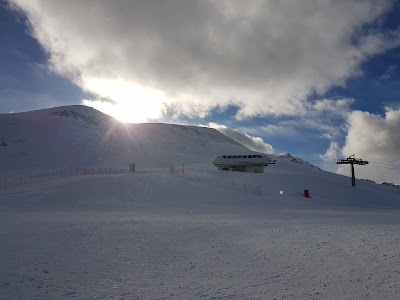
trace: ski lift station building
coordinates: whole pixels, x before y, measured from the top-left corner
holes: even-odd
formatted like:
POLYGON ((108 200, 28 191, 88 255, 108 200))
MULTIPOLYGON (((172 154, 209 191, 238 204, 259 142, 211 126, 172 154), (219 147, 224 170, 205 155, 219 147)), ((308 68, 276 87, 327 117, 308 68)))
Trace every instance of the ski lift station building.
POLYGON ((218 156, 214 159, 213 163, 219 170, 232 171, 244 172, 255 173, 264 173, 264 167, 275 162, 271 160, 268 156, 264 155, 256 154, 250 154, 246 155, 222 155, 218 156))

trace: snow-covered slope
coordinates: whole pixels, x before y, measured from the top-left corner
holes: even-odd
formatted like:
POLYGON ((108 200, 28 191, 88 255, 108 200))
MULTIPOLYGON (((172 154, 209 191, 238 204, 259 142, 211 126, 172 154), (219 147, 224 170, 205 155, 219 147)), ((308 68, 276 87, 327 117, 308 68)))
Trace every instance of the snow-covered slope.
POLYGON ((186 169, 194 177, 210 179, 200 182, 158 172, 128 175, 110 175, 71 177, 56 181, 25 186, 0 192, 0 256, 0 288, 3 299, 235 299, 398 299, 400 275, 398 268, 400 263, 399 194, 392 193, 398 189, 370 183, 353 188, 342 177, 332 176, 309 166, 292 163, 268 168, 266 174, 250 174, 208 170, 186 169), (245 184, 260 184, 262 197, 251 195, 238 190, 245 184), (222 188, 208 182, 230 181, 240 188, 222 188), (312 198, 305 198, 300 194, 305 186, 310 189, 312 198))
POLYGON ((136 162, 139 168, 148 168, 148 172, 129 175, 76 176, 0 190, 0 298, 11 299, 309 299, 399 299, 400 263, 400 189, 359 179, 356 188, 352 187, 348 177, 326 172, 290 155, 276 157, 276 164, 268 166, 263 174, 217 171, 210 162, 219 153, 247 153, 247 149, 212 129, 164 124, 122 124, 88 107, 75 106, 18 114, 0 116, 0 160, 3 174, 35 173, 41 170, 75 166, 126 167, 129 162, 136 162), (183 164, 190 179, 166 174, 167 166, 183 164), (248 194, 249 188, 258 187, 262 196, 248 194), (309 190, 311 198, 302 196, 304 188, 309 190))
POLYGON ((138 168, 158 167, 163 168, 173 165, 200 163, 210 163, 215 156, 225 152, 240 153, 246 153, 251 151, 214 129, 201 127, 154 123, 134 124, 124 124, 92 108, 81 106, 68 106, 30 112, 0 115, 0 159, 1 163, 0 174, 7 175, 13 175, 26 174, 43 170, 62 168, 87 167, 110 167, 127 168, 129 163, 134 162, 138 168))

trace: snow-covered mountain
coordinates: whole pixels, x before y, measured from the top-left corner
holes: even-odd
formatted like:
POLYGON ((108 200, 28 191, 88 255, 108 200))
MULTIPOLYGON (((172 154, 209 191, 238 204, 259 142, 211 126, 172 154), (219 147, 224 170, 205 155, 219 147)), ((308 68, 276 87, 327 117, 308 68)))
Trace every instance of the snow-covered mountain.
POLYGON ((147 167, 149 172, 121 175, 75 176, 36 182, 0 190, 0 298, 10 299, 268 299, 398 299, 400 294, 400 254, 400 189, 364 180, 357 180, 357 187, 351 187, 350 178, 324 171, 288 154, 276 158, 276 164, 267 166, 262 174, 219 171, 210 163, 215 155, 223 153, 248 153, 247 149, 213 129, 165 124, 123 124, 93 109, 81 106, 71 106, 18 114, 0 115, 0 167, 4 175, 35 174, 41 170, 75 166, 126 167, 131 162, 136 162, 138 169, 147 167), (185 178, 165 173, 168 166, 185 164, 185 178), (304 189, 309 191, 310 199, 303 196, 304 189), (260 193, 249 193, 255 188, 260 193))
POLYGON ((30 112, 0 115, 0 155, 1 167, 0 174, 26 174, 43 170, 62 168, 87 167, 110 167, 127 168, 129 163, 134 162, 138 168, 158 167, 163 168, 173 165, 200 163, 210 163, 214 157, 222 153, 252 153, 248 149, 214 129, 202 127, 155 123, 133 124, 122 123, 92 108, 83 106, 67 106, 30 112))
POLYGON ((289 161, 291 162, 301 164, 313 166, 313 165, 308 162, 304 160, 293 156, 289 153, 284 153, 286 154, 279 155, 278 158, 281 158, 279 159, 289 161))

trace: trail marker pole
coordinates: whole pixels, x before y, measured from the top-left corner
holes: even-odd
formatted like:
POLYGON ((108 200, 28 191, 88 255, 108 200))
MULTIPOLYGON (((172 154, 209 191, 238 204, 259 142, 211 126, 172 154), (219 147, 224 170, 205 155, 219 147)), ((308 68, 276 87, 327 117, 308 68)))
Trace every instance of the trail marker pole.
POLYGON ((352 155, 346 159, 342 159, 336 163, 339 164, 350 164, 351 166, 352 182, 352 186, 356 186, 355 176, 354 165, 367 165, 369 161, 365 161, 361 159, 358 159, 353 156, 355 156, 354 154, 352 155))

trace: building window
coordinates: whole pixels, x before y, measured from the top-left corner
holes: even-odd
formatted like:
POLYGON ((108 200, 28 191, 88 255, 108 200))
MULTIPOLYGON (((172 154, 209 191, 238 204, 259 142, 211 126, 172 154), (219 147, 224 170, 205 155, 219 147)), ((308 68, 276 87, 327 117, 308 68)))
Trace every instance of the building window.
POLYGON ((228 160, 229 159, 233 156, 228 156, 228 160))
POLYGON ((237 158, 237 156, 232 156, 232 158, 237 158))
POLYGON ((243 158, 247 158, 247 155, 244 155, 243 158))

